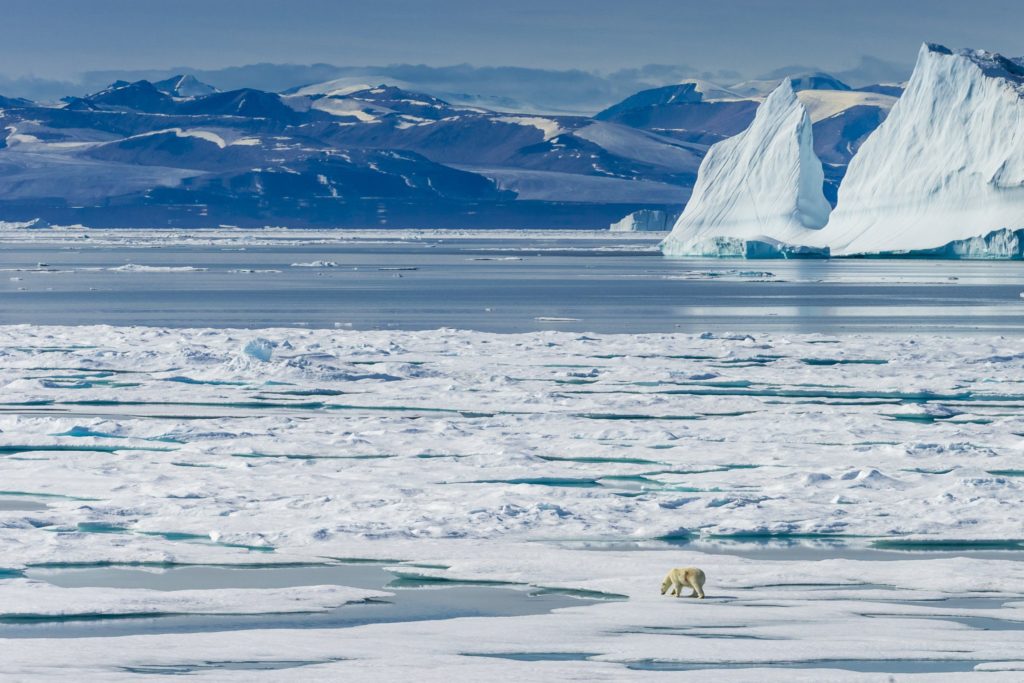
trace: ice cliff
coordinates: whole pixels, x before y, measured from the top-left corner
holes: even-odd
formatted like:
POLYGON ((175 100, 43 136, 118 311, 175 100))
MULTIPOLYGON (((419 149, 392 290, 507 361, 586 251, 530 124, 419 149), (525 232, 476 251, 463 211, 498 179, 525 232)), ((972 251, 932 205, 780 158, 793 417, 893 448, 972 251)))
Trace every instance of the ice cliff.
POLYGON ((680 212, 671 212, 663 210, 643 209, 631 213, 616 222, 611 224, 609 228, 611 232, 636 232, 669 231, 677 219, 680 212))
POLYGON ((817 234, 816 244, 830 246, 834 254, 893 254, 914 253, 949 258, 1021 258, 1019 230, 1024 227, 1024 62, 981 50, 952 50, 928 43, 921 48, 913 74, 906 90, 887 118, 855 154, 838 192, 838 203, 826 228, 817 234))
POLYGON ((701 164, 691 200, 662 245, 663 252, 670 256, 791 257, 826 254, 828 250, 809 248, 803 245, 817 244, 816 233, 828 220, 830 206, 824 197, 822 165, 813 150, 812 124, 804 107, 797 98, 789 80, 784 80, 758 108, 754 120, 744 132, 711 146, 701 164))

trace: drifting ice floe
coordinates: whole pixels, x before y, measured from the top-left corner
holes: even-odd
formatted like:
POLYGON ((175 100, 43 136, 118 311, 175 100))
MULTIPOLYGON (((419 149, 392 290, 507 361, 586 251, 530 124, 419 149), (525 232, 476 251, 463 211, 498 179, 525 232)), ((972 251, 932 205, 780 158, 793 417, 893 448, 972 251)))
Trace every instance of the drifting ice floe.
POLYGON ((4 586, 2 611, 5 617, 77 616, 81 618, 103 615, 187 614, 246 614, 302 612, 327 609, 362 600, 387 596, 384 592, 337 586, 319 586, 253 590, 239 589, 160 591, 139 589, 79 588, 62 588, 42 582, 15 579, 4 586))
POLYGON ((781 83, 758 108, 754 121, 746 131, 712 146, 703 160, 691 199, 662 246, 663 252, 670 256, 693 256, 774 257, 824 254, 824 250, 802 247, 812 242, 815 232, 827 223, 830 208, 822 189, 824 177, 821 163, 814 154, 811 121, 787 79, 781 83))
MULTIPOLYGON (((1019 668, 1024 563, 979 557, 851 557, 845 544, 883 535, 891 544, 1020 548, 1020 459, 1024 370, 1016 340, 989 335, 972 338, 710 334, 583 335, 554 332, 508 335, 453 330, 365 332, 297 329, 240 330, 0 326, 0 497, 46 501, 46 508, 0 510, 0 636, 32 635, 0 651, 0 670, 9 678, 131 679, 130 666, 321 660, 322 679, 396 679, 411 670, 439 672, 454 680, 642 679, 658 675, 626 667, 760 666, 793 661, 802 670, 758 669, 759 681, 866 680, 856 666, 925 666, 1019 668), (628 596, 625 600, 510 618, 443 619, 357 628, 289 628, 286 615, 274 628, 190 632, 226 614, 325 610, 374 595, 368 590, 332 586, 166 591, 120 587, 60 588, 41 584, 40 564, 159 570, 189 564, 243 565, 273 574, 271 565, 324 564, 328 558, 377 558, 443 588, 445 579, 496 581, 628 596), (153 648, 134 635, 91 638, 78 647, 56 646, 39 619, 88 616, 131 632, 131 616, 190 613, 153 648), (705 603, 660 597, 656 588, 668 567, 693 564, 709 574, 705 603), (577 662, 517 661, 524 656, 576 658, 577 662)), ((751 680, 751 669, 715 670, 715 680, 751 680)), ((301 668, 273 680, 316 680, 301 668)))
POLYGON ((156 266, 133 264, 128 263, 122 266, 108 268, 107 270, 115 272, 160 272, 164 273, 179 272, 195 272, 204 271, 207 269, 190 266, 156 266))

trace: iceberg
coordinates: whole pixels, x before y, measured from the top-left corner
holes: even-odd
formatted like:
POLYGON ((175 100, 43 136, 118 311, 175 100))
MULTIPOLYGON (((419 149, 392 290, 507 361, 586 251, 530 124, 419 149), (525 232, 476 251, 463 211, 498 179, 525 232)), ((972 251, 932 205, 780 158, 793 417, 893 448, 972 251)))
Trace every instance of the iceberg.
POLYGON ((662 210, 642 209, 631 213, 609 226, 610 232, 647 232, 670 231, 679 214, 662 210))
POLYGON ((711 146, 701 165, 691 200, 661 247, 665 256, 768 257, 789 258, 793 255, 825 257, 829 249, 817 243, 816 234, 827 222, 831 208, 823 193, 824 174, 821 163, 814 152, 811 120, 787 78, 758 107, 753 123, 744 132, 711 146))
POLYGON ((928 256, 942 258, 1021 258, 1020 233, 1024 222, 1024 62, 981 50, 950 50, 937 44, 923 44, 908 87, 885 121, 872 133, 852 160, 838 193, 838 202, 827 227, 818 234, 816 244, 830 246, 835 255, 859 255, 928 256))

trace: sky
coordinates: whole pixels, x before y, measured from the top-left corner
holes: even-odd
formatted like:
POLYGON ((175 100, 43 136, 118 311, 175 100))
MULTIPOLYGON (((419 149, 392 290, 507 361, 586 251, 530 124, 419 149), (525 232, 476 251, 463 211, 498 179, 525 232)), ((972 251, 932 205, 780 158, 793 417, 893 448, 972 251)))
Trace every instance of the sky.
POLYGON ((184 66, 206 69, 263 62, 363 65, 399 63, 505 65, 607 72, 647 64, 685 64, 701 69, 735 71, 750 77, 790 63, 836 69, 856 64, 862 54, 911 65, 921 41, 990 49, 1013 55, 1024 55, 1024 2, 1017 0, 519 0, 50 0, 32 0, 7 9, 0 30, 0 75, 74 80, 85 70, 138 69, 184 66))

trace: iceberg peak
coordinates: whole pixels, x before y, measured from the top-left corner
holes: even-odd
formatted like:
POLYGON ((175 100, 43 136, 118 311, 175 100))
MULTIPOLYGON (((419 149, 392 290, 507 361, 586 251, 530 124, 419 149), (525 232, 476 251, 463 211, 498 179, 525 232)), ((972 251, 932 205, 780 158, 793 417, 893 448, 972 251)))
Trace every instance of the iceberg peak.
POLYGON ((839 254, 892 253, 933 250, 955 242, 977 238, 996 231, 1024 229, 1024 81, 1024 63, 985 50, 951 50, 940 45, 925 43, 905 92, 885 120, 865 142, 853 158, 839 190, 837 206, 827 227, 818 234, 820 242, 839 254))
POLYGON ((814 153, 811 121, 804 106, 797 97, 790 80, 785 78, 758 108, 753 122, 744 132, 711 146, 702 162, 691 199, 662 246, 664 254, 674 256, 744 256, 750 252, 748 241, 770 246, 773 253, 790 245, 805 245, 811 242, 811 236, 828 221, 830 207, 823 193, 823 172, 821 162, 814 153))

